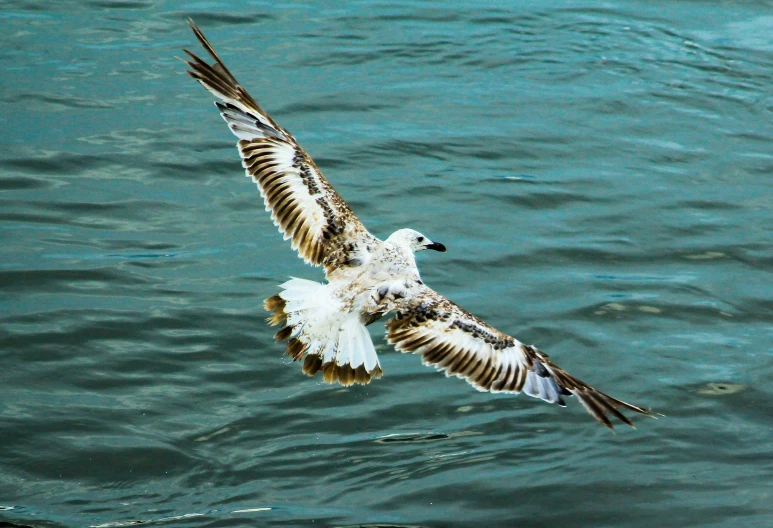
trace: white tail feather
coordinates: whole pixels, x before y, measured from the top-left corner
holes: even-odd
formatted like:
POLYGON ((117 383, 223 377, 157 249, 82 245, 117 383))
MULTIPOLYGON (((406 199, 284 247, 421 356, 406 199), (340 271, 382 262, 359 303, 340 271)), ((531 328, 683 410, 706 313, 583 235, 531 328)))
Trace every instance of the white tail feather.
POLYGON ((344 385, 369 382, 372 377, 380 377, 381 371, 375 349, 367 329, 360 321, 358 312, 344 312, 341 301, 333 295, 333 288, 328 285, 302 279, 293 278, 280 286, 284 290, 278 295, 284 302, 283 310, 286 317, 288 326, 292 328, 288 350, 295 359, 299 359, 305 355, 304 372, 311 375, 322 369, 324 375, 324 380, 329 382, 338 381, 344 385))

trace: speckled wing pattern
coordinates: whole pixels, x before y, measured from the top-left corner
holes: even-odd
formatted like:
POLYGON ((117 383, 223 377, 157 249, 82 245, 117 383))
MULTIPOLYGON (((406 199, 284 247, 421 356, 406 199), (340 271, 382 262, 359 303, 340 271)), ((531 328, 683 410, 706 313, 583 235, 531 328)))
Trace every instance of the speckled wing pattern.
POLYGON ((237 145, 247 174, 256 182, 272 219, 286 239, 291 239, 292 246, 307 263, 324 266, 328 274, 342 265, 351 265, 353 260, 360 258, 364 247, 376 241, 325 178, 312 160, 298 144, 293 136, 273 120, 242 87, 226 67, 197 26, 189 20, 191 28, 214 62, 210 64, 187 50, 189 74, 220 100, 216 104, 232 132, 239 140, 237 145))
POLYGON ((631 421, 617 409, 621 408, 651 416, 647 410, 624 402, 599 391, 570 375, 553 363, 545 353, 530 345, 526 345, 494 328, 428 287, 422 286, 418 293, 396 305, 397 315, 386 324, 388 342, 401 351, 422 355, 424 364, 433 366, 451 376, 463 378, 480 391, 514 393, 522 392, 550 403, 564 404, 564 396, 575 395, 593 417, 609 428, 613 428, 609 415, 632 427, 631 421))

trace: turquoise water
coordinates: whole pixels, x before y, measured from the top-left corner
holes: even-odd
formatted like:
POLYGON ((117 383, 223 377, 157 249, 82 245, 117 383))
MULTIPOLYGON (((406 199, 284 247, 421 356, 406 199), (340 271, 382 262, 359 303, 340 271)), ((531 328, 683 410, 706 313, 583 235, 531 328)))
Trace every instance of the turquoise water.
POLYGON ((773 148, 773 4, 760 2, 463 3, 353 3, 331 9, 326 3, 128 2, 5 2, 0 9, 2 250, 0 266, 0 524, 41 527, 122 526, 445 526, 764 527, 773 525, 773 358, 773 148), (498 327, 546 351, 567 371, 617 397, 665 413, 658 421, 635 416, 637 428, 603 429, 573 400, 565 410, 527 397, 482 394, 386 347, 379 323, 371 327, 386 376, 368 386, 343 389, 306 377, 283 357, 260 304, 290 275, 321 281, 322 271, 304 266, 271 225, 254 186, 243 175, 232 138, 204 90, 185 75, 181 47, 199 48, 184 19, 194 17, 236 76, 280 123, 292 131, 374 235, 383 236, 410 225, 449 247, 448 253, 419 255, 424 282, 498 327))

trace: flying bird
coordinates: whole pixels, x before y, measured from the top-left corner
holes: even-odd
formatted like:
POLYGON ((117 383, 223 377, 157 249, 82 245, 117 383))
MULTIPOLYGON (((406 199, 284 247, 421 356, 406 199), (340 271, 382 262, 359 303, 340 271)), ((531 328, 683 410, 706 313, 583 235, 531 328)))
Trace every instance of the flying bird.
POLYGON ((652 416, 649 411, 602 393, 558 367, 545 353, 498 330, 422 283, 414 255, 423 250, 447 251, 445 246, 412 229, 399 229, 383 241, 370 234, 293 136, 271 118, 236 80, 192 19, 189 25, 213 62, 209 63, 186 49, 188 73, 217 98, 216 107, 238 141, 237 145, 246 173, 256 184, 275 225, 307 264, 324 267, 327 284, 294 278, 281 285, 282 291, 264 301, 265 308, 272 313, 267 322, 283 326, 276 334, 277 340, 287 340, 286 352, 294 361, 302 361, 303 373, 312 376, 321 371, 325 383, 364 384, 383 375, 379 359, 366 327, 387 315, 394 314, 386 324, 386 339, 399 351, 421 355, 424 364, 465 380, 481 392, 523 393, 564 407, 564 397, 575 396, 593 417, 612 430, 611 416, 633 427, 621 410, 652 416))

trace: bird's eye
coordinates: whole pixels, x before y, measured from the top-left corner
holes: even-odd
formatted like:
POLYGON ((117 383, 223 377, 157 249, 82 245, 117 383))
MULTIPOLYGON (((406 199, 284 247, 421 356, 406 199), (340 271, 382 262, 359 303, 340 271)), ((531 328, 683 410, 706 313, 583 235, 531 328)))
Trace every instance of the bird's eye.
POLYGON ((421 236, 417 238, 418 243, 419 242, 423 242, 425 239, 425 237, 421 236))

